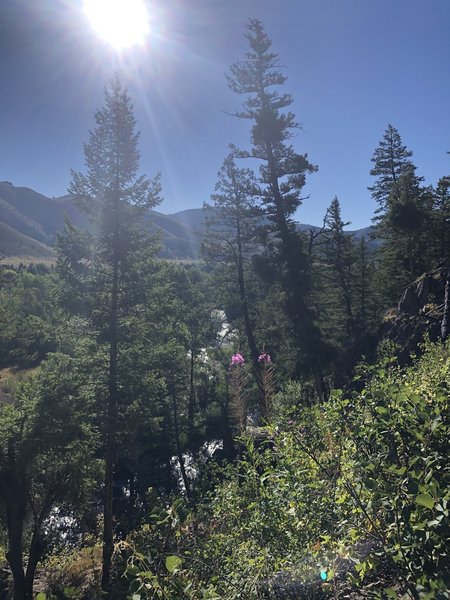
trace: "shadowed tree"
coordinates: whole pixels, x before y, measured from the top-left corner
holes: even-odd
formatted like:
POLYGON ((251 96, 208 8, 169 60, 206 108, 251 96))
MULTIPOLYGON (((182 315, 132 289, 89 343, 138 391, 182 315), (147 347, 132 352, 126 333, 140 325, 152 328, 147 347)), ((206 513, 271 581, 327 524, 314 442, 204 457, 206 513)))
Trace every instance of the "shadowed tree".
POLYGON ((409 171, 395 182, 389 200, 387 212, 378 225, 379 235, 383 241, 378 253, 379 263, 379 271, 378 275, 383 281, 383 292, 388 303, 396 302, 403 287, 425 271, 429 266, 429 243, 426 224, 429 216, 430 200, 430 192, 420 187, 418 178, 414 175, 413 171, 409 171))
POLYGON ((436 187, 433 192, 433 202, 431 220, 432 231, 430 236, 433 247, 432 251, 434 262, 436 263, 446 258, 450 255, 450 176, 440 178, 436 187))
POLYGON ((378 204, 373 221, 378 222, 382 218, 388 208, 390 196, 394 185, 401 176, 409 172, 415 172, 416 168, 410 159, 414 153, 406 148, 403 144, 398 130, 389 124, 378 147, 376 149, 371 160, 374 164, 373 168, 369 171, 371 175, 377 178, 373 186, 368 188, 374 198, 378 204))
POLYGON ((211 196, 212 204, 205 204, 205 209, 210 209, 207 221, 207 230, 202 248, 205 258, 221 270, 221 279, 225 281, 225 285, 221 287, 221 293, 227 294, 230 289, 237 292, 236 312, 235 316, 242 320, 246 339, 252 362, 254 373, 258 373, 259 367, 258 359, 260 352, 255 336, 255 312, 249 282, 252 267, 251 260, 258 250, 259 232, 261 225, 261 210, 256 206, 255 197, 258 190, 252 171, 238 168, 232 155, 228 155, 219 173, 219 179, 216 185, 216 192, 211 196))
POLYGON ((33 600, 33 585, 36 568, 48 547, 50 525, 48 519, 52 510, 57 509, 60 516, 64 516, 64 509, 70 507, 75 511, 81 510, 96 467, 94 452, 97 440, 90 420, 92 407, 89 395, 84 393, 85 376, 69 357, 54 354, 42 364, 38 373, 28 381, 19 384, 9 403, 0 403, 0 518, 6 525, 8 548, 6 556, 12 571, 14 600, 33 600))
POLYGON ((375 167, 369 172, 378 179, 369 189, 378 205, 374 219, 376 223, 375 236, 383 241, 378 253, 379 265, 377 277, 383 283, 382 288, 386 305, 396 301, 403 286, 422 273, 427 267, 428 247, 429 243, 426 239, 426 224, 429 220, 431 208, 431 194, 420 186, 423 179, 415 174, 416 168, 411 160, 412 152, 406 149, 397 130, 389 125, 372 159, 375 167))
POLYGON ((271 50, 271 42, 258 19, 249 19, 245 35, 250 47, 244 61, 231 65, 228 80, 230 88, 237 93, 246 96, 241 109, 234 114, 238 117, 252 121, 251 138, 251 149, 247 151, 236 151, 236 156, 252 158, 260 163, 257 181, 263 214, 267 217, 268 227, 271 238, 270 249, 266 253, 266 265, 261 267, 274 269, 284 293, 284 307, 288 316, 297 349, 297 370, 310 370, 314 374, 318 391, 324 395, 321 370, 325 348, 312 311, 308 305, 308 299, 311 287, 309 262, 303 237, 297 232, 293 219, 295 212, 302 202, 301 193, 307 174, 315 171, 316 167, 309 162, 306 154, 298 154, 289 142, 299 127, 292 112, 286 110, 293 101, 290 94, 279 92, 277 88, 285 83, 286 78, 282 73, 278 55, 271 50))
POLYGON ((118 368, 122 330, 121 317, 130 301, 126 281, 132 262, 131 258, 145 246, 152 246, 142 226, 143 218, 141 210, 151 208, 159 202, 160 185, 158 177, 151 182, 144 176, 138 176, 139 156, 137 145, 139 135, 135 131, 135 121, 130 97, 119 76, 115 75, 105 92, 105 106, 95 113, 96 126, 84 148, 86 173, 73 172, 69 192, 75 196, 81 208, 90 215, 95 225, 91 266, 97 292, 92 308, 92 315, 99 332, 99 339, 108 346, 108 373, 104 420, 105 452, 105 477, 102 587, 105 591, 109 590, 111 561, 113 550, 113 475, 116 458, 116 439, 120 386, 118 368))
MULTIPOLYGON (((342 314, 340 320, 344 328, 347 340, 355 340, 357 333, 354 305, 354 273, 356 258, 355 246, 351 236, 343 230, 349 223, 342 222, 340 204, 338 198, 334 197, 328 209, 325 218, 326 231, 325 235, 324 248, 328 277, 332 292, 334 303, 340 306, 342 314)), ((336 329, 340 329, 340 324, 336 322, 336 329)))

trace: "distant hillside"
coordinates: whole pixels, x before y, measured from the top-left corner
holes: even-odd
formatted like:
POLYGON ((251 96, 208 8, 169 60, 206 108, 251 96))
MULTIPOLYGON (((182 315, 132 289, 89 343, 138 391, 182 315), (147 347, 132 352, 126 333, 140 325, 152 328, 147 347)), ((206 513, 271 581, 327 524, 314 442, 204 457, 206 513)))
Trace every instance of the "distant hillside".
POLYGON ((86 227, 86 219, 74 205, 70 196, 66 196, 59 198, 49 198, 29 188, 15 186, 8 182, 0 182, 0 221, 12 227, 21 233, 46 244, 54 244, 56 233, 63 230, 65 215, 69 216, 76 226, 86 227))
MULTIPOLYGON (((16 250, 27 247, 36 249, 35 259, 53 252, 48 246, 53 246, 57 232, 63 231, 65 214, 77 227, 84 228, 88 227, 88 220, 77 208, 70 195, 57 198, 49 198, 29 188, 13 186, 9 181, 0 182, 0 223, 8 227, 0 230, 0 245, 3 249, 0 253, 5 256, 26 256, 23 252, 18 255, 16 250), (29 245, 34 241, 42 244, 35 246, 29 245), (17 235, 15 241, 11 230, 15 231, 17 235)), ((148 211, 149 227, 153 227, 161 236, 161 256, 170 258, 197 259, 205 229, 205 222, 209 211, 214 209, 193 208, 166 215, 156 211, 148 211)), ((357 240, 362 237, 369 239, 371 227, 351 232, 357 240)), ((313 225, 297 224, 300 230, 319 229, 313 225)))
POLYGON ((4 223, 0 223, 0 260, 6 257, 13 257, 26 260, 29 259, 34 261, 43 260, 51 260, 55 258, 55 253, 53 249, 40 242, 21 233, 4 223))
POLYGON ((162 242, 161 255, 167 258, 187 258, 194 259, 198 257, 199 250, 203 234, 203 226, 197 228, 193 227, 189 224, 185 224, 182 219, 177 219, 177 214, 173 215, 165 215, 156 211, 150 211, 149 220, 161 235, 162 242))
MULTIPOLYGON (((54 244, 56 234, 64 229, 64 219, 67 215, 75 225, 82 228, 88 227, 88 220, 77 208, 70 195, 57 198, 49 198, 29 188, 14 186, 11 182, 0 182, 0 222, 14 229, 17 233, 50 246, 54 244)), ((175 215, 165 215, 156 211, 150 211, 149 220, 161 235, 162 244, 161 255, 172 258, 197 258, 203 233, 178 220, 175 215)), ((8 256, 15 256, 9 248, 9 244, 4 243, 3 255, 8 256)))

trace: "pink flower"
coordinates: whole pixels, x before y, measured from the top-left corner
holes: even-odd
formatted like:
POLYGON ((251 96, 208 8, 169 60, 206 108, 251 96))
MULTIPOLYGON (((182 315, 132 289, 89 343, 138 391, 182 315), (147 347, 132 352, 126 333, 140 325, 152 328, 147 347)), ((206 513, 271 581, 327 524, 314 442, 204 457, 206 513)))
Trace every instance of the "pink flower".
POLYGON ((244 357, 239 353, 235 353, 231 358, 231 365, 237 365, 241 366, 244 365, 245 361, 244 357))
POLYGON ((258 360, 259 363, 271 363, 271 359, 270 355, 266 353, 262 353, 259 357, 258 360))

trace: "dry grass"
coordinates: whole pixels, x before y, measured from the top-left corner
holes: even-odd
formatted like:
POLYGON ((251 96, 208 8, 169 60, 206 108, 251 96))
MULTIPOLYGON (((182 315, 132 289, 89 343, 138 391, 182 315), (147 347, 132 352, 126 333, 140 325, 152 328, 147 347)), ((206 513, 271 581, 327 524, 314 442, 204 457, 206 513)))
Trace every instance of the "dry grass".
POLYGON ((0 265, 5 265, 17 267, 21 264, 27 267, 32 264, 43 264, 49 267, 55 265, 56 261, 56 257, 49 258, 45 258, 25 256, 14 256, 10 257, 0 257, 0 265))

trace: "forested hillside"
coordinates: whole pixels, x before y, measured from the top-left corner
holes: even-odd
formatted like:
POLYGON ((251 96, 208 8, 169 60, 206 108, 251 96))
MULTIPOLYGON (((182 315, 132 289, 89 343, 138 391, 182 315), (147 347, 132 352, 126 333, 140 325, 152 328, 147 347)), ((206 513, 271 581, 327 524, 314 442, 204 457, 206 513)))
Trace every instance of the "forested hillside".
MULTIPOLYGON (((206 222, 200 239, 196 213, 186 212, 184 234, 178 222, 155 211, 163 195, 159 176, 140 176, 138 141, 132 99, 119 74, 112 77, 84 147, 85 169, 73 173, 69 192, 77 209, 56 236, 63 214, 54 212, 55 228, 46 230, 39 210, 32 220, 18 219, 56 249, 56 264, 1 265, 0 278, 0 597, 17 600, 148 599, 365 598, 450 598, 449 523, 450 262, 450 175, 427 187, 397 129, 389 124, 366 167, 374 178, 370 191, 377 204, 370 237, 349 235, 338 197, 331 198, 321 227, 298 227, 294 218, 303 201, 302 186, 318 169, 296 146, 297 123, 281 63, 260 21, 250 18, 245 31, 249 52, 228 70, 228 84, 236 94, 236 116, 251 125, 247 148, 231 147, 218 174, 215 192, 205 207, 206 222), (149 225, 149 216, 182 246, 197 243, 201 259, 189 262, 166 260, 160 253, 161 239, 149 225)), ((23 214, 12 187, 8 203, 23 214)))

